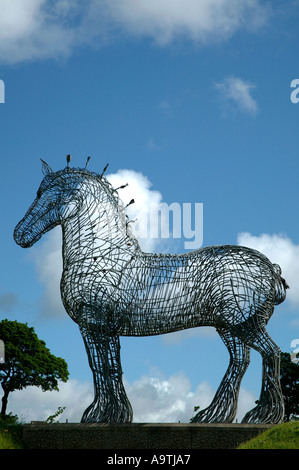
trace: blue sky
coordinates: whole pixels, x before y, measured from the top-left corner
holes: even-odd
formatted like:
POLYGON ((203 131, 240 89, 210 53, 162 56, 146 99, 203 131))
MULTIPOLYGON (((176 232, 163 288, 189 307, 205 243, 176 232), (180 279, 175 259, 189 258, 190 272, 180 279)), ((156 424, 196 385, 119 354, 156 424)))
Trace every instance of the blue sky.
MULTIPOLYGON (((125 184, 129 179, 136 205, 152 202, 203 204, 203 245, 242 243, 261 250, 274 262, 279 263, 291 288, 286 301, 276 309, 267 329, 283 351, 292 352, 291 341, 299 337, 299 234, 297 217, 298 187, 298 144, 299 104, 291 101, 291 82, 299 77, 297 49, 299 1, 226 0, 173 2, 169 0, 149 1, 90 0, 86 1, 0 0, 0 78, 5 85, 5 102, 0 104, 1 203, 2 213, 1 236, 0 317, 27 322, 47 344, 53 354, 64 357, 69 364, 70 380, 58 393, 47 394, 31 389, 12 394, 9 409, 29 419, 44 419, 60 406, 67 406, 63 419, 78 420, 92 397, 91 376, 81 338, 76 326, 62 309, 59 298, 60 232, 56 228, 30 250, 23 250, 14 243, 12 236, 14 227, 30 205, 42 178, 40 158, 44 158, 55 171, 64 167, 66 154, 72 154, 72 166, 84 167, 87 155, 91 155, 90 170, 101 172, 108 162, 107 176, 125 184)), ((123 338, 122 359, 125 379, 137 421, 188 421, 194 405, 207 406, 226 369, 228 358, 226 351, 216 334, 204 328, 177 334, 150 338, 123 338)), ((243 381, 239 417, 253 405, 259 394, 261 374, 260 359, 253 352, 251 365, 243 381)), ((153 251, 185 252, 183 239, 142 240, 153 251)))

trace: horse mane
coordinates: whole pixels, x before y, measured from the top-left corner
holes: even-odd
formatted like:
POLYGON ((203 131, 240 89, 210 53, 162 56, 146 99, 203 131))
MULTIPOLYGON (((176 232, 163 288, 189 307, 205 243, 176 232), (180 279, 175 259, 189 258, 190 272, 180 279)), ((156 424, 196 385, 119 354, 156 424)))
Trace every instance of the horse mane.
POLYGON ((125 232, 128 239, 127 244, 128 248, 134 246, 136 250, 142 251, 138 241, 131 229, 131 222, 126 212, 127 207, 134 202, 133 198, 126 206, 120 197, 118 191, 120 188, 124 188, 127 184, 119 187, 119 188, 114 188, 112 185, 104 175, 104 173, 108 165, 107 165, 101 175, 96 172, 81 168, 75 167, 70 168, 69 165, 60 172, 69 173, 73 172, 82 175, 83 179, 90 178, 94 180, 108 196, 109 200, 113 202, 119 220, 125 232))

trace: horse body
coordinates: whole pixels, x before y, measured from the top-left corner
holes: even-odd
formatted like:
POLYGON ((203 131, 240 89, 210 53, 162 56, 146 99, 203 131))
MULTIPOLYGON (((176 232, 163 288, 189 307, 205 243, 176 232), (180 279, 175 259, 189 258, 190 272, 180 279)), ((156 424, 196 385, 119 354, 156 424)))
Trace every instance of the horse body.
POLYGON ((236 413, 238 391, 241 380, 249 363, 249 351, 252 346, 261 353, 264 363, 263 383, 259 405, 245 415, 244 422, 281 422, 283 415, 283 403, 279 380, 279 350, 266 331, 265 327, 276 305, 284 300, 286 284, 277 265, 273 265, 263 254, 249 248, 229 245, 208 247, 181 255, 143 253, 130 230, 125 211, 115 192, 103 177, 84 170, 67 168, 55 173, 44 163, 45 177, 38 191, 36 199, 25 216, 16 227, 14 234, 16 242, 24 247, 32 246, 42 234, 59 224, 63 227, 63 272, 61 282, 61 297, 67 312, 80 328, 86 348, 95 383, 95 399, 82 416, 82 422, 124 422, 133 420, 132 410, 123 386, 120 356, 119 336, 141 336, 161 334, 199 326, 214 326, 228 349, 230 356, 229 366, 211 405, 197 414, 193 422, 232 422, 236 413))
POLYGON ((260 269, 261 256, 243 247, 223 246, 219 247, 210 247, 184 255, 149 255, 142 253, 137 259, 135 258, 120 271, 91 258, 89 267, 77 264, 63 272, 61 293, 63 298, 71 296, 73 306, 69 307, 65 301, 66 310, 72 315, 80 310, 82 304, 94 306, 101 313, 104 305, 114 313, 115 333, 124 336, 134 336, 162 334, 198 326, 230 327, 244 324, 253 315, 257 316, 260 323, 266 325, 272 313, 264 304, 268 298, 272 298, 279 280, 271 263, 265 257, 263 270, 260 269), (256 277, 244 280, 248 273, 246 259, 250 255, 252 259, 256 255, 256 277), (266 270, 267 277, 263 284, 257 285, 259 275, 264 274, 266 270), (258 297, 252 298, 258 287, 258 297), (240 283, 240 273, 245 277, 240 283), (73 286, 78 286, 74 292, 73 286))

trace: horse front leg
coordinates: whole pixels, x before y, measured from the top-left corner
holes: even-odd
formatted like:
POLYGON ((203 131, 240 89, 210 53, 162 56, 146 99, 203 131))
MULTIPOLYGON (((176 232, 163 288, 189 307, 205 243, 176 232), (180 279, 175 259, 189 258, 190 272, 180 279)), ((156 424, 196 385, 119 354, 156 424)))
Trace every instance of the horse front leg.
POLYGON ((200 411, 192 418, 191 422, 196 423, 231 423, 234 419, 236 415, 238 398, 241 381, 248 366, 250 361, 250 348, 245 345, 244 342, 235 336, 227 329, 222 329, 217 331, 227 348, 230 356, 230 360, 228 368, 210 405, 205 409, 200 411))
POLYGON ((93 375, 95 396, 93 402, 84 412, 81 421, 83 423, 120 423, 131 422, 133 418, 133 414, 131 405, 127 397, 122 380, 122 371, 120 357, 120 342, 118 336, 112 336, 104 329, 94 325, 84 326, 81 330, 88 357, 90 367, 93 375))

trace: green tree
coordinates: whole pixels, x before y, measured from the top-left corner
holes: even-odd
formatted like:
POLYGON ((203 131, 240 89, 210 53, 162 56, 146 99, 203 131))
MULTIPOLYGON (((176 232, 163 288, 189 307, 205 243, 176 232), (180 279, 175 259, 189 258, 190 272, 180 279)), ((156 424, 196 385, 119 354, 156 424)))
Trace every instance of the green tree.
POLYGON ((284 420, 287 421, 299 415, 299 363, 292 362, 291 358, 289 353, 281 353, 280 374, 281 383, 282 391, 284 397, 285 407, 285 416, 284 420))
POLYGON ((0 382, 3 390, 1 416, 5 417, 9 393, 15 390, 20 390, 28 386, 36 386, 41 387, 43 391, 54 390, 58 390, 58 380, 65 382, 67 381, 69 374, 66 361, 51 354, 44 341, 40 340, 33 329, 26 324, 15 321, 9 321, 6 319, 0 322, 0 337, 3 341, 5 346, 5 362, 0 364, 0 382))

